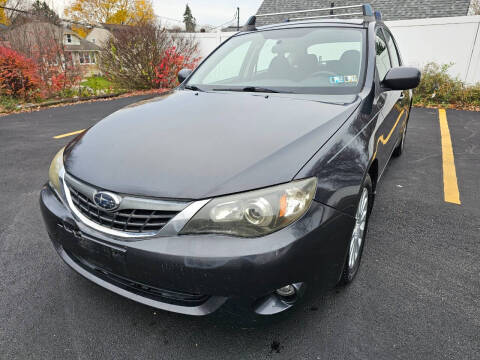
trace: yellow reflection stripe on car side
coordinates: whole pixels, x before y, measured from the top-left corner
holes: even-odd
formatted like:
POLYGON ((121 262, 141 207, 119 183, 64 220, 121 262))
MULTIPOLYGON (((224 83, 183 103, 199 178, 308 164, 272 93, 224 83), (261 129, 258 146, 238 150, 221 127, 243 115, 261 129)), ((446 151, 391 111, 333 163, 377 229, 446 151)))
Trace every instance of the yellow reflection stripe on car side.
POLYGON ((83 130, 80 130, 68 133, 58 135, 53 137, 53 139, 59 139, 75 135, 79 134, 85 131, 85 129, 81 129, 83 130))
POLYGON ((375 159, 378 151, 378 146, 380 142, 384 145, 386 145, 389 141, 400 120, 403 115, 405 111, 405 109, 402 109, 399 114, 394 125, 390 131, 387 137, 385 138, 383 134, 379 137, 377 141, 376 146, 375 152, 373 156, 373 159, 375 159))
POLYGON ((439 119, 441 135, 442 154, 443 170, 444 196, 445 202, 461 205, 458 185, 452 143, 445 109, 439 109, 439 119))

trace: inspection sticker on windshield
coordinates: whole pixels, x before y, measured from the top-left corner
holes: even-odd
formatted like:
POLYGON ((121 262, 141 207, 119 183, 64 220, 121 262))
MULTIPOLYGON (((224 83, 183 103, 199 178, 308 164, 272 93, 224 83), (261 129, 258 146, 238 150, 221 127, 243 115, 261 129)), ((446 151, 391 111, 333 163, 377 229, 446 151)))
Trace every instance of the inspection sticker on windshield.
POLYGON ((333 76, 329 77, 329 82, 332 84, 341 84, 346 83, 350 84, 354 83, 358 83, 358 76, 356 75, 348 75, 344 76, 333 76))

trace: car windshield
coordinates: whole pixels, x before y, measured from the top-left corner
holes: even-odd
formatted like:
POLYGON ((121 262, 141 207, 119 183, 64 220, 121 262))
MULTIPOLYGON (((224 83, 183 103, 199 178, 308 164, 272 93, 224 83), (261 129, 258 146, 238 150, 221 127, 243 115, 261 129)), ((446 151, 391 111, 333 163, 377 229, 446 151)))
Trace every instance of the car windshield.
POLYGON ((229 40, 202 63, 188 81, 189 86, 209 90, 276 92, 307 94, 351 94, 358 93, 362 87, 365 62, 365 30, 357 28, 322 27, 320 28, 301 28, 261 31, 235 36, 229 40))

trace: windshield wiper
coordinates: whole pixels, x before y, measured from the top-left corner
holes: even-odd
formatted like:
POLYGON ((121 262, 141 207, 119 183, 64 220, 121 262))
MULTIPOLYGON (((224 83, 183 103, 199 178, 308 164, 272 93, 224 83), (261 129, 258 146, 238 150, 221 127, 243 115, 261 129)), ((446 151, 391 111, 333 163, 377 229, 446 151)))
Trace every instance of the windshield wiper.
POLYGON ((184 88, 188 90, 197 91, 204 92, 204 90, 203 90, 198 87, 194 85, 185 85, 184 88))
POLYGON ((280 93, 280 91, 275 90, 267 88, 251 86, 247 86, 249 87, 239 88, 221 88, 213 89, 213 91, 228 91, 247 92, 256 92, 275 93, 280 93))
POLYGON ((245 92, 262 92, 275 93, 279 93, 279 91, 267 88, 251 86, 241 89, 245 92))

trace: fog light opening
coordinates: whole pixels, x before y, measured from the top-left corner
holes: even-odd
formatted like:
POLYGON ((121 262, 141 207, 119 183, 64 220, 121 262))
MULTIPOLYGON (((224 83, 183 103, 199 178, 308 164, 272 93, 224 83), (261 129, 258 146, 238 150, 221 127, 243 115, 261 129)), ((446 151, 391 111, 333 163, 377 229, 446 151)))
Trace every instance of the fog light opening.
POLYGON ((296 296, 296 288, 292 285, 287 285, 285 286, 280 288, 275 291, 275 293, 283 299, 283 300, 290 301, 294 300, 296 296))

